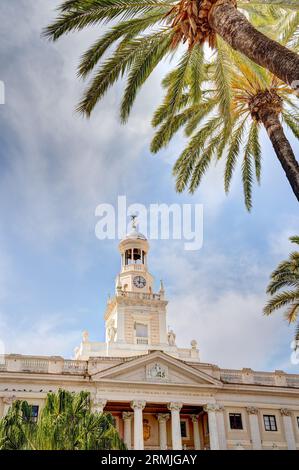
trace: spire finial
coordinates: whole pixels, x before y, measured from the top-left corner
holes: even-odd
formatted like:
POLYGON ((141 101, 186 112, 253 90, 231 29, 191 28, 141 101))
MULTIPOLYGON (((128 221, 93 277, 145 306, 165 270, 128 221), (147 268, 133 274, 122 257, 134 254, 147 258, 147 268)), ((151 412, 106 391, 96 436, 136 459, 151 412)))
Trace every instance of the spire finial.
POLYGON ((135 230, 137 227, 137 215, 138 214, 134 213, 130 215, 132 223, 132 228, 135 230))

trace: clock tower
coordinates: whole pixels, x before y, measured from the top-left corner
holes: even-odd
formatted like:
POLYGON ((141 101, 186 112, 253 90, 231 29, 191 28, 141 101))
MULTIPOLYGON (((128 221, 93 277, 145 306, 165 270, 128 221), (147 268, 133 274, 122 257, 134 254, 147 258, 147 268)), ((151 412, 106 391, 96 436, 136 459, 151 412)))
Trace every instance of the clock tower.
POLYGON ((108 298, 106 309, 104 314, 105 326, 105 342, 90 342, 88 332, 83 332, 83 340, 75 353, 76 359, 86 360, 92 357, 100 357, 104 356, 115 357, 129 357, 146 354, 153 350, 158 350, 166 352, 172 356, 198 362, 199 358, 196 341, 191 341, 191 349, 178 348, 176 344, 176 334, 171 330, 167 332, 167 313, 166 309, 168 302, 165 298, 164 286, 161 280, 158 292, 154 291, 154 279, 148 269, 149 242, 143 234, 138 231, 135 216, 132 216, 132 230, 119 242, 119 249, 121 261, 121 267, 115 282, 115 295, 108 298))
POLYGON ((149 248, 149 243, 144 235, 137 231, 135 217, 133 217, 132 226, 132 231, 123 239, 121 241, 119 245, 119 249, 121 256, 121 271, 116 280, 116 290, 120 289, 126 292, 149 293, 150 295, 153 291, 153 284, 154 280, 152 276, 148 271, 147 259, 149 248))
POLYGON ((132 216, 132 230, 120 241, 119 250, 121 258, 121 269, 116 278, 115 289, 115 297, 108 302, 105 314, 106 336, 106 343, 113 348, 120 346, 124 348, 128 347, 133 352, 144 350, 153 349, 167 346, 166 309, 167 302, 164 298, 164 290, 162 281, 158 292, 154 293, 154 279, 148 269, 148 261, 149 243, 145 236, 137 230, 136 219, 132 216))

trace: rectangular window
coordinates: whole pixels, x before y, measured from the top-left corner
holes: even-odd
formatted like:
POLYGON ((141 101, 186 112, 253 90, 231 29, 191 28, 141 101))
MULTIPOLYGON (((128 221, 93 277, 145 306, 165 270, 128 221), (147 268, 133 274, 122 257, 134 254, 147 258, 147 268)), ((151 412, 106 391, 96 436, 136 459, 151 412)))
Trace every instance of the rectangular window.
POLYGON ((31 417, 33 422, 37 422, 39 410, 39 406, 35 405, 32 405, 31 408, 31 417))
POLYGON ((148 326, 145 324, 136 323, 135 328, 136 326, 136 337, 143 338, 147 338, 148 336, 148 326))
POLYGON ((299 430, 299 415, 297 418, 297 426, 299 430))
POLYGON ((233 430, 241 430, 243 429, 242 420, 242 415, 239 413, 231 413, 229 414, 230 428, 233 430))
POLYGON ((27 420, 30 420, 32 422, 37 422, 39 409, 39 406, 35 405, 30 405, 30 416, 25 418, 25 416, 23 417, 27 420))
POLYGON ((264 426, 266 431, 277 431, 277 426, 276 419, 275 415, 265 415, 263 416, 264 422, 264 426))
POLYGON ((182 421, 180 422, 181 430, 181 434, 182 438, 186 438, 188 437, 187 432, 187 423, 186 421, 182 421))

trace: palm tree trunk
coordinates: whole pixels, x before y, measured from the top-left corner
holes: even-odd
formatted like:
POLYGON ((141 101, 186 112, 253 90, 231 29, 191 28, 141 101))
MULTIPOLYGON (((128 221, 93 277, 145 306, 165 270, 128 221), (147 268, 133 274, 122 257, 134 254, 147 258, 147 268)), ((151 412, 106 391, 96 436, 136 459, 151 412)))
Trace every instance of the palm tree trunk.
POLYGON ((227 42, 236 50, 240 52, 259 65, 267 69, 284 82, 293 87, 299 86, 299 55, 267 37, 254 28, 246 18, 234 5, 231 0, 218 0, 212 8, 210 12, 209 21, 211 27, 227 42))
POLYGON ((278 115, 274 113, 265 113, 260 117, 266 129, 268 134, 277 156, 284 170, 288 180, 298 201, 299 201, 299 165, 296 159, 290 144, 285 134, 278 115))

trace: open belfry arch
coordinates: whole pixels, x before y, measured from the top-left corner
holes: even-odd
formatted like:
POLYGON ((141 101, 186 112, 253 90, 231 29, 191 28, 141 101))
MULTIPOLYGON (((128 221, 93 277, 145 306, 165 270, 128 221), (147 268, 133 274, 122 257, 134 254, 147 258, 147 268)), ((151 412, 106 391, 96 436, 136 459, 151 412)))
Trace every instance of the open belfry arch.
MULTIPOLYGON (((149 241, 138 230, 136 220, 133 216, 132 229, 119 243, 120 270, 116 277, 114 296, 108 299, 104 314, 105 328, 105 342, 90 341, 89 332, 83 331, 81 344, 75 349, 75 359, 69 360, 56 356, 45 357, 7 354, 0 363, 0 416, 4 416, 15 399, 25 399, 34 406, 36 417, 43 406, 47 393, 61 388, 73 391, 87 390, 91 393, 93 411, 101 413, 110 412, 114 417, 116 426, 128 449, 195 449, 199 450, 252 449, 299 449, 299 374, 285 374, 279 370, 272 372, 256 372, 245 367, 241 370, 223 369, 215 365, 201 362, 196 340, 192 340, 189 348, 178 348, 175 331, 167 329, 167 301, 164 285, 161 280, 156 292, 154 279, 149 270, 149 241)), ((199 307, 198 324, 194 325, 194 331, 202 325, 199 307)))

